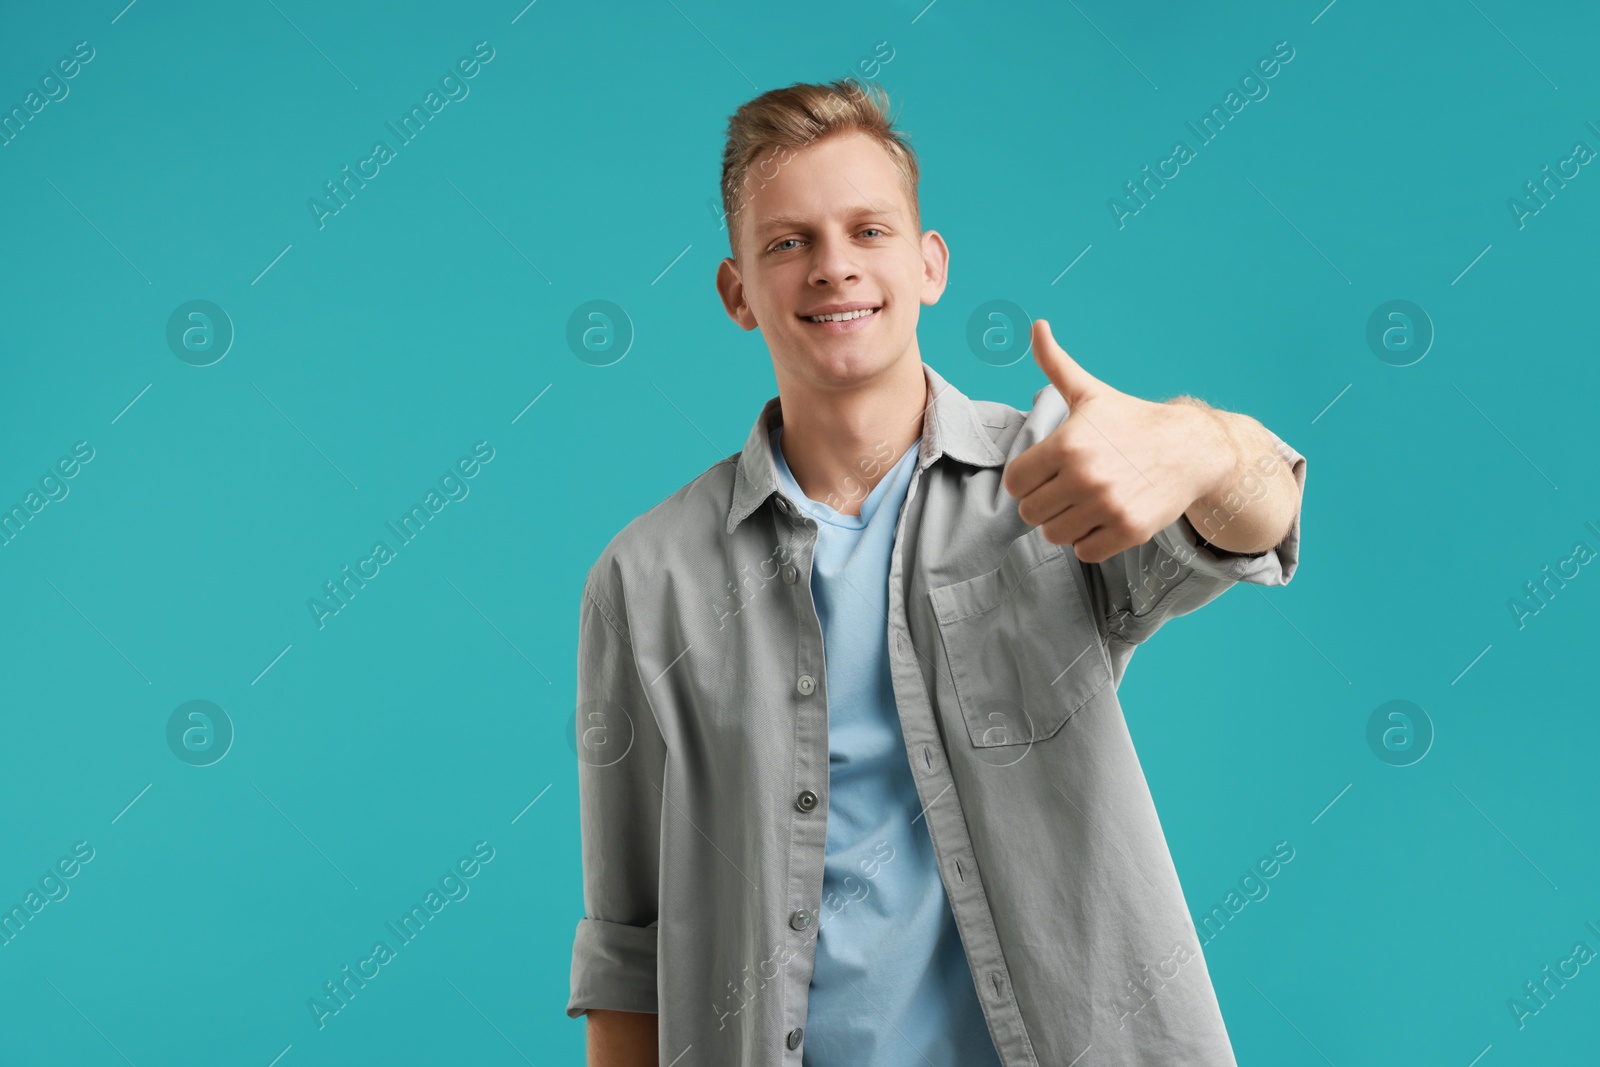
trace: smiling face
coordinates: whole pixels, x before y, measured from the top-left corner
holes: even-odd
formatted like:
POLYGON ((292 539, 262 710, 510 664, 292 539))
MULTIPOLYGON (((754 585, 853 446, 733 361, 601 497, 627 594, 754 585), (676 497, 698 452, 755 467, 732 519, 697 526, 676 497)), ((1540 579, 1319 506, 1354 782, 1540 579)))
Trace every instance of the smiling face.
POLYGON ((779 384, 800 383, 824 391, 875 379, 903 359, 921 360, 915 333, 921 305, 938 301, 945 285, 949 251, 936 231, 920 232, 898 171, 879 142, 859 131, 845 131, 786 152, 775 175, 763 183, 749 182, 750 195, 739 214, 735 239, 739 257, 722 260, 716 283, 728 314, 745 330, 760 329, 773 358, 779 384), (848 321, 816 321, 829 313, 845 313, 848 321))

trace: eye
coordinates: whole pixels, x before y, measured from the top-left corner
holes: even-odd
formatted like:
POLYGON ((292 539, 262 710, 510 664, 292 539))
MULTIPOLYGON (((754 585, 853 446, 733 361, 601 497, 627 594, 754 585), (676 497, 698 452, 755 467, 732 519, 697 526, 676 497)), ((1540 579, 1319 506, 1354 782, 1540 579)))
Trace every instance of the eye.
POLYGON ((870 227, 860 232, 864 234, 870 232, 877 233, 881 235, 884 232, 880 229, 875 227, 870 227))
POLYGON ((801 239, 795 238, 788 238, 774 244, 769 250, 770 252, 787 251, 781 246, 793 241, 798 241, 801 239))

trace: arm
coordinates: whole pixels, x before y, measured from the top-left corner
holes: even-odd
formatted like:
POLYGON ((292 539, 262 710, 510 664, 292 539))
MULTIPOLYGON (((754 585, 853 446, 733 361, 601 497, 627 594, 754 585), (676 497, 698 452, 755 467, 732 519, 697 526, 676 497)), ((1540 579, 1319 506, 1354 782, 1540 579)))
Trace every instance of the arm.
POLYGON ((658 1063, 658 1018, 657 1014, 599 1009, 590 1009, 587 1013, 587 1067, 643 1067, 658 1063))
POLYGON ((1200 464, 1219 473, 1184 512, 1200 536, 1209 544, 1234 554, 1260 554, 1283 542, 1300 506, 1300 487, 1290 468, 1280 457, 1273 435, 1258 421, 1248 416, 1216 409, 1195 397, 1181 396, 1166 403, 1191 407, 1212 425, 1209 433, 1196 429, 1200 464))
POLYGON ((1253 420, 1247 420, 1266 434, 1267 448, 1247 464, 1232 489, 1224 488, 1210 498, 1204 496, 1144 543, 1126 548, 1100 563, 1084 565, 1095 602, 1108 624, 1108 633, 1128 645, 1145 642, 1165 621, 1193 612, 1239 581, 1263 586, 1286 585, 1296 571, 1300 554, 1302 497, 1307 465, 1304 455, 1253 420), (1276 468, 1289 480, 1291 508, 1281 531, 1263 504, 1276 492, 1280 504, 1285 495, 1270 485, 1276 468), (1246 516, 1253 516, 1267 532, 1231 537, 1225 532, 1242 528, 1246 516))
MULTIPOLYGON (((1017 500, 1020 518, 1041 528, 1047 542, 1071 546, 1081 562, 1096 565, 1144 543, 1179 520, 1224 553, 1258 554, 1282 544, 1298 511, 1298 482, 1291 465, 1299 459, 1279 450, 1279 440, 1251 417, 1217 411, 1190 396, 1159 404, 1127 394, 1094 377, 1055 343, 1043 319, 1034 323, 1034 353, 1068 410, 1062 421, 1008 461, 1003 486, 1017 500)), ((1042 410, 1053 413, 1057 405, 1048 402, 1042 410)))
POLYGON ((579 811, 581 830, 584 917, 579 920, 572 953, 571 992, 566 1011, 570 1019, 593 1011, 588 1025, 592 1062, 610 1064, 655 1063, 655 1051, 638 1060, 646 1028, 654 1035, 657 1010, 657 948, 659 849, 667 748, 635 659, 621 592, 615 589, 609 558, 604 556, 585 583, 581 604, 577 670, 579 811))
POLYGON ((1022 450, 1009 459, 1002 484, 1018 502, 1019 516, 1053 544, 1072 546, 1107 637, 1121 642, 1112 656, 1118 680, 1129 653, 1167 620, 1193 612, 1239 581, 1265 586, 1287 584, 1297 568, 1300 545, 1300 500, 1305 478, 1306 458, 1254 419, 1216 410, 1189 396, 1158 404, 1125 394, 1090 374, 1055 343, 1044 319, 1034 322, 1033 353, 1055 390, 1040 390, 1024 430, 1022 450))

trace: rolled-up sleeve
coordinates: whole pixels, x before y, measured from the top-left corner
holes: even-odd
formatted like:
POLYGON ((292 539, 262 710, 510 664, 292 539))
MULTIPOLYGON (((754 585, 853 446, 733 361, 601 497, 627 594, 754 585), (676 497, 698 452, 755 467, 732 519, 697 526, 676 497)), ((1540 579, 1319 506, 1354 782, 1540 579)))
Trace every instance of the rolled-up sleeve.
POLYGON ((612 600, 591 571, 581 601, 577 677, 580 816, 585 917, 579 919, 573 948, 570 997, 565 1014, 574 1019, 593 1008, 652 1013, 658 1012, 657 939, 660 830, 666 747, 638 670, 628 631, 612 600))
MULTIPOLYGON (((1187 515, 1181 515, 1146 542, 1127 549, 1098 564, 1088 565, 1090 584, 1106 623, 1108 636, 1133 646, 1146 640, 1168 620, 1193 612, 1221 595, 1237 581, 1269 586, 1287 584, 1297 569, 1301 534, 1301 508, 1297 508, 1290 528, 1278 545, 1261 553, 1237 553, 1217 548, 1201 537, 1187 515)), ((1267 484, 1260 461, 1246 460, 1246 474, 1215 517, 1219 524, 1240 513, 1264 495, 1267 484)), ((1306 458, 1269 429, 1280 461, 1289 467, 1303 499, 1306 458)))

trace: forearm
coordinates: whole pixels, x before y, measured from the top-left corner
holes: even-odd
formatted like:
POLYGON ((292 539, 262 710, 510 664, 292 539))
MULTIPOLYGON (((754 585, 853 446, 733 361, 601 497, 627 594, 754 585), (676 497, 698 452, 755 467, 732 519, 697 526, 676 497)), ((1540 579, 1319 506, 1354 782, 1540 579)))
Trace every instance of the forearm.
POLYGON ((658 1063, 658 1016, 652 1013, 591 1009, 584 1014, 587 1020, 587 1067, 647 1067, 658 1063))
POLYGON ((1286 536, 1300 505, 1299 486, 1279 454, 1272 436, 1260 422, 1249 416, 1213 408, 1194 397, 1180 397, 1168 403, 1185 403, 1209 418, 1216 429, 1206 455, 1196 456, 1196 462, 1205 464, 1207 487, 1184 512, 1199 533, 1210 544, 1231 552, 1252 553, 1266 551, 1278 545, 1286 536))

